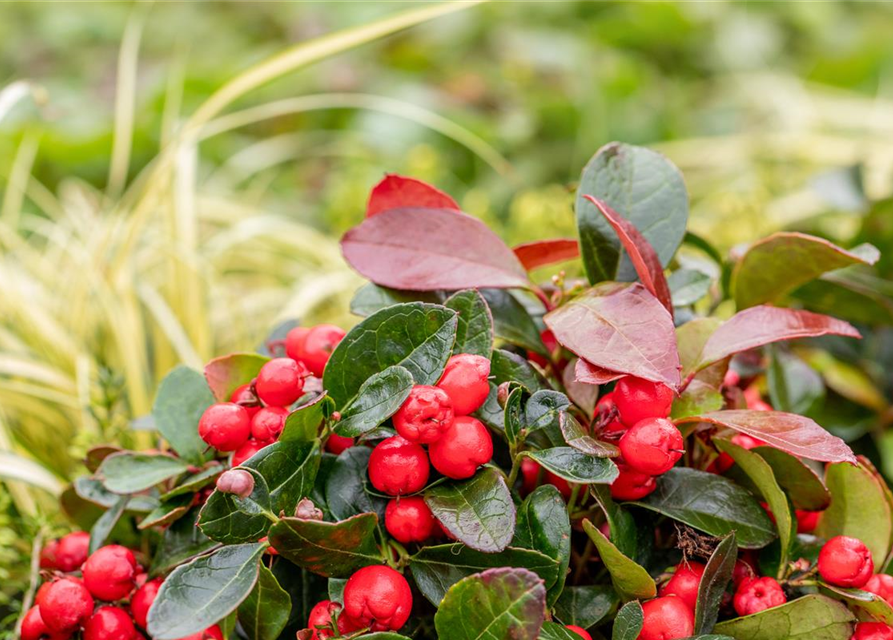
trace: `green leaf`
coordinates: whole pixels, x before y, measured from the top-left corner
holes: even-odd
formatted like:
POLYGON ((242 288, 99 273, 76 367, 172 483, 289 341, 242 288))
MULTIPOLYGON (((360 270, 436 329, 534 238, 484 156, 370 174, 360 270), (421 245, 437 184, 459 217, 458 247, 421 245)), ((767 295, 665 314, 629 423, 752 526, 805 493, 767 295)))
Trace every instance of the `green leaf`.
POLYGON ((193 504, 194 500, 194 495, 183 495, 162 503, 155 509, 146 515, 140 522, 138 527, 141 531, 152 527, 169 525, 187 513, 193 504))
POLYGON ((380 286, 370 282, 358 289, 351 300, 350 305, 350 312, 361 317, 367 317, 385 308, 398 304, 415 302, 442 303, 444 296, 438 292, 426 291, 401 291, 380 286))
POLYGON ((565 394, 549 389, 543 389, 534 392, 527 401, 525 408, 525 419, 527 432, 532 432, 543 429, 554 447, 565 444, 565 437, 562 433, 560 425, 561 414, 570 406, 570 401, 565 394))
POLYGON ((676 328, 676 333, 679 356, 682 367, 682 373, 683 377, 690 375, 696 371, 700 362, 700 357, 704 347, 710 337, 723 322, 717 318, 708 317, 704 318, 696 318, 676 328))
POLYGON ((198 525, 204 534, 214 540, 227 544, 254 542, 266 535, 274 518, 268 485, 263 475, 253 469, 246 469, 253 476, 255 484, 250 495, 244 498, 216 490, 211 494, 201 510, 198 525))
POLYGON ((549 355, 542 341, 539 329, 525 306, 510 291, 499 289, 484 289, 480 292, 487 302, 493 317, 495 336, 507 342, 527 349, 545 356, 549 355))
POLYGON ((548 387, 543 378, 526 359, 511 352, 496 348, 491 355, 491 378, 497 386, 505 382, 519 382, 532 392, 548 387))
POLYGON ((882 597, 876 594, 858 589, 849 589, 825 584, 821 584, 821 590, 823 594, 843 602, 861 620, 867 620, 879 622, 893 626, 893 607, 882 597))
POLYGON ((654 248, 663 266, 667 265, 684 237, 688 214, 688 198, 682 176, 676 167, 662 155, 649 149, 615 142, 602 147, 584 168, 577 192, 575 207, 583 262, 589 282, 593 284, 607 280, 631 280, 636 274, 626 254, 621 261, 621 246, 616 234, 594 205, 585 199, 584 195, 590 195, 605 202, 635 226, 654 248))
POLYGON ((424 547, 411 557, 410 565, 415 583, 421 593, 435 606, 439 606, 444 596, 451 586, 464 578, 487 569, 503 567, 520 567, 536 573, 542 580, 547 589, 555 584, 560 579, 558 562, 539 551, 510 547, 498 553, 486 553, 474 550, 460 543, 424 547))
POLYGON ((408 397, 413 386, 413 378, 408 370, 400 366, 392 366, 372 376, 362 384, 355 398, 343 408, 341 420, 335 425, 335 432, 339 435, 347 437, 357 437, 379 426, 394 414, 408 397))
POLYGON ((560 580, 554 585, 548 585, 548 605, 553 604, 562 591, 571 553, 571 526, 566 505, 559 491, 553 485, 542 485, 534 490, 521 504, 517 512, 517 522, 515 530, 514 546, 537 550, 552 558, 558 563, 560 580))
POLYGON ((521 432, 524 427, 524 422, 522 402, 524 398, 528 393, 524 387, 516 384, 510 391, 505 403, 504 412, 504 429, 507 440, 510 446, 515 446, 519 439, 521 432))
POLYGON ((646 599, 655 597, 657 592, 655 582, 644 568, 620 552, 614 544, 597 529, 588 519, 584 519, 582 525, 584 530, 595 545, 603 562, 611 577, 612 584, 622 600, 646 599))
POLYGON ((217 542, 204 535, 197 525, 200 510, 194 509, 186 516, 176 521, 164 531, 162 538, 151 566, 151 573, 153 577, 164 574, 175 567, 210 551, 219 546, 217 542))
POLYGON ((544 621, 546 592, 542 582, 537 575, 523 568, 496 568, 468 577, 452 586, 444 598, 434 618, 438 637, 453 640, 536 640, 544 621))
POLYGON ((333 465, 326 483, 325 494, 329 509, 334 517, 343 520, 355 515, 368 512, 376 512, 383 514, 386 502, 382 499, 371 496, 364 490, 369 457, 372 451, 367 447, 351 447, 340 454, 333 465))
POLYGON ((392 632, 373 632, 375 633, 365 634, 362 636, 363 640, 412 640, 406 636, 392 632))
POLYGON ((262 449, 241 466, 257 470, 264 478, 269 488, 271 506, 274 513, 292 514, 299 500, 309 494, 313 488, 320 461, 320 453, 317 442, 296 442, 280 440, 262 449))
POLYGON ((123 514, 130 499, 129 496, 121 496, 108 510, 104 512, 94 524, 90 532, 90 536, 89 551, 91 554, 103 546, 123 514))
POLYGON ((255 353, 236 353, 212 359, 205 367, 204 376, 217 402, 228 402, 233 392, 240 386, 250 383, 258 374, 263 365, 271 358, 255 353))
POLYGON ((156 640, 175 640, 201 631, 223 619, 238 607, 251 592, 258 579, 260 559, 266 546, 261 544, 243 544, 223 547, 212 553, 177 567, 164 581, 149 612, 147 632, 156 640))
MULTIPOLYGON (((632 515, 628 510, 614 502, 608 486, 604 485, 594 485, 590 487, 590 492, 604 512, 610 529, 610 539, 620 552, 629 557, 635 559, 640 555, 640 529, 637 525, 632 515)), ((644 544, 650 544, 649 540, 644 544)))
POLYGON ((181 459, 169 455, 161 454, 156 455, 144 453, 128 452, 119 452, 105 458, 98 471, 99 476, 108 490, 118 494, 131 494, 140 492, 150 488, 166 480, 184 473, 189 469, 189 465, 181 459))
POLYGON ((588 434, 582 425, 567 411, 561 411, 559 418, 559 424, 561 433, 564 440, 570 447, 584 454, 602 458, 619 456, 619 450, 615 445, 597 440, 588 434))
POLYGON ((407 303, 386 308, 367 318, 350 330, 331 355, 324 372, 324 386, 338 406, 343 406, 356 395, 361 385, 374 374, 394 365, 400 365, 409 370, 417 384, 435 384, 439 379, 454 344, 458 322, 457 313, 442 306, 422 303, 407 303))
POLYGON ((298 566, 325 577, 346 578, 362 567, 382 563, 383 559, 374 539, 379 517, 374 513, 364 513, 335 523, 294 518, 283 518, 270 529, 270 543, 282 556, 298 566))
POLYGON ((681 395, 673 401, 671 417, 675 419, 698 415, 722 409, 725 403, 722 393, 712 386, 699 379, 695 378, 685 389, 681 395))
POLYGON ((782 638, 786 640, 849 640, 852 630, 853 614, 842 604, 822 595, 810 594, 777 607, 771 608, 755 614, 721 622, 715 626, 715 633, 731 636, 737 640, 778 640, 782 638))
MULTIPOLYGON (((107 509, 113 506, 120 500, 121 496, 108 491, 99 479, 92 476, 80 476, 73 482, 72 486, 77 496, 84 500, 93 504, 107 509)), ((127 510, 131 512, 147 513, 155 509, 159 505, 154 490, 147 495, 133 495, 127 505, 127 510)))
POLYGON ((495 469, 486 466, 469 480, 438 485, 428 490, 424 500, 436 518, 450 534, 473 549, 485 552, 500 552, 509 545, 514 535, 516 509, 503 475, 495 469))
POLYGON ((494 334, 493 318, 488 305, 481 293, 473 289, 468 289, 456 293, 446 300, 444 306, 457 312, 458 316, 458 321, 455 346, 453 350, 454 354, 464 353, 478 355, 489 358, 493 346, 494 334))
POLYGON ((539 640, 581 640, 580 635, 568 629, 564 626, 547 620, 543 625, 539 636, 539 640))
POLYGON ((673 305, 678 307, 690 305, 701 299, 709 292, 712 281, 709 275, 694 269, 681 268, 671 273, 666 279, 671 292, 673 305))
POLYGON ((531 451, 524 453, 549 471, 571 482, 582 484, 611 484, 620 473, 615 465, 609 458, 590 456, 570 447, 554 447, 540 451, 531 451))
POLYGON ((152 415, 157 429, 178 455, 191 462, 200 463, 203 459, 203 453, 207 448, 207 444, 198 436, 198 423, 205 410, 215 401, 203 374, 181 365, 174 368, 160 383, 152 410, 152 415))
POLYGON ((881 483, 864 464, 852 465, 845 463, 827 465, 825 481, 831 495, 831 504, 821 517, 816 534, 827 539, 839 535, 847 535, 862 540, 871 552, 876 567, 881 568, 890 549, 890 543, 893 524, 891 517, 891 508, 887 500, 881 483))
POLYGON ((276 640, 282 632, 287 624, 292 604, 290 596, 280 585, 270 570, 261 563, 259 570, 258 580, 254 588, 238 609, 238 621, 250 640, 276 640))
POLYGON ((776 410, 799 414, 808 414, 813 407, 824 398, 825 389, 821 376, 801 359, 790 353, 777 348, 771 348, 772 358, 767 373, 767 379, 772 405, 776 410))
POLYGON ((287 416, 283 430, 279 438, 279 442, 313 442, 317 437, 319 427, 325 417, 329 417, 334 410, 334 401, 327 395, 320 395, 310 402, 299 407, 287 416))
POLYGON ((776 537, 774 526, 754 496, 733 482, 721 476, 688 468, 675 467, 657 479, 657 489, 647 497, 633 504, 655 511, 713 536, 722 537, 735 530, 739 546, 746 549, 754 549, 764 547, 776 537))
POLYGON ((613 611, 619 602, 619 598, 611 586, 603 585, 591 585, 589 586, 568 586, 563 590, 554 607, 556 617, 565 624, 578 626, 585 629, 593 626, 600 622, 613 611))
MULTIPOLYGON (((727 440, 715 439, 714 444, 722 452, 727 453, 754 484, 771 510, 775 518, 780 544, 779 569, 780 573, 787 570, 788 553, 790 549, 792 537, 796 534, 796 520, 790 506, 787 496, 777 482, 771 467, 762 457, 727 440)), ((777 576, 780 580, 783 575, 777 576)))
POLYGON ((805 464, 798 458, 777 448, 768 446, 759 446, 751 450, 760 455, 770 466, 778 483, 797 509, 820 511, 825 509, 830 503, 831 498, 830 493, 814 470, 805 464))
POLYGON ((694 629, 696 633, 703 634, 711 632, 718 618, 720 606, 727 587, 732 578, 738 550, 735 533, 731 533, 718 544, 707 563, 699 585, 695 615, 694 629))
POLYGON ((858 252, 849 252, 824 239, 795 232, 779 232, 753 244, 735 266, 732 278, 735 300, 739 309, 778 300, 786 294, 827 272, 857 264, 874 264, 879 256, 878 250, 870 245, 863 245, 858 252))
POLYGON ((639 601, 632 601, 623 606, 618 612, 614 622, 612 634, 612 640, 637 640, 644 624, 644 613, 639 601))
POLYGON ((194 493, 212 483, 226 468, 222 465, 216 463, 180 481, 176 487, 165 493, 160 496, 162 502, 168 501, 183 495, 194 493))

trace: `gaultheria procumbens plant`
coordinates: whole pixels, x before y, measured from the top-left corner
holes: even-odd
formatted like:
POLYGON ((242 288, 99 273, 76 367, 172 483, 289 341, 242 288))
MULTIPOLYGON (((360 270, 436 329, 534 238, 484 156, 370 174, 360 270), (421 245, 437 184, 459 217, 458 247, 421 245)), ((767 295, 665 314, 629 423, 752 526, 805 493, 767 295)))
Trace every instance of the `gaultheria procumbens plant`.
POLYGON ((751 640, 866 638, 893 621, 893 580, 884 573, 891 561, 893 495, 869 461, 806 415, 815 376, 788 343, 827 335, 860 338, 849 323, 784 305, 788 292, 827 271, 877 259, 871 246, 850 252, 808 235, 777 233, 726 263, 706 241, 686 232, 688 202, 682 176, 665 158, 647 149, 612 143, 599 151, 582 173, 576 204, 579 239, 540 239, 511 249, 447 195, 417 180, 389 174, 371 193, 365 219, 342 238, 346 262, 372 282, 357 292, 351 308, 362 319, 347 333, 330 326, 278 328, 262 353, 236 353, 215 359, 201 372, 177 367, 159 387, 152 417, 160 441, 154 451, 93 450, 86 462, 93 475, 78 480, 64 498, 65 509, 89 531, 47 544, 41 559, 48 586, 25 621, 29 631, 94 634, 118 624, 120 638, 322 638, 567 639, 744 638, 751 640))

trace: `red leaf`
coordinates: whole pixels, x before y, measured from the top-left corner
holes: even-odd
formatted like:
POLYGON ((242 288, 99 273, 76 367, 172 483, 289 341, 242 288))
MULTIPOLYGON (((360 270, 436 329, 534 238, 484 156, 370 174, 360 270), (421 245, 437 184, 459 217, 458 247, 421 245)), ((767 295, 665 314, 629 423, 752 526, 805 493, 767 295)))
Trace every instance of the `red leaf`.
POLYGON ((604 202, 590 195, 582 196, 592 202, 612 227, 626 250, 642 283, 664 306, 673 317, 673 308, 670 291, 659 259, 653 247, 634 225, 620 215, 604 202))
POLYGON ((576 360, 575 369, 575 378, 576 382, 597 385, 602 385, 622 378, 625 374, 609 371, 598 367, 581 358, 576 360))
POLYGON ((779 341, 833 334, 857 338, 861 337, 858 331, 847 322, 827 316, 806 311, 762 305, 750 308, 740 312, 724 323, 710 336, 701 352, 697 369, 701 369, 728 356, 779 341))
POLYGON ((365 220, 345 234, 341 241, 342 251, 347 262, 362 275, 378 285, 405 290, 455 290, 467 288, 521 288, 529 285, 525 270, 513 252, 481 221, 462 212, 445 209, 400 208, 387 210, 365 220))
POLYGON ((580 255, 579 243, 575 239, 559 238, 531 242, 517 245, 513 250, 525 269, 529 271, 545 266, 575 259, 580 255))
POLYGON ((370 217, 389 209, 413 207, 418 208, 436 208, 460 210, 458 204, 448 195, 423 181, 394 174, 388 174, 371 191, 367 207, 366 216, 370 217))
POLYGON ((251 382, 256 376, 264 364, 269 361, 268 357, 254 353, 235 353, 213 359, 207 363, 204 369, 204 375, 215 398, 219 403, 228 401, 233 391, 240 386, 251 382))
POLYGON ((856 459, 852 451, 844 441, 833 435, 809 418, 789 413, 773 411, 729 410, 708 413, 700 416, 687 417, 677 421, 678 424, 697 422, 705 422, 729 428, 764 441, 773 446, 795 456, 823 462, 847 462, 856 463, 856 459))
POLYGON ((598 369, 636 376, 678 389, 680 382, 680 365, 673 320, 659 301, 640 284, 631 284, 607 282, 597 286, 545 316, 545 323, 560 343, 598 369))

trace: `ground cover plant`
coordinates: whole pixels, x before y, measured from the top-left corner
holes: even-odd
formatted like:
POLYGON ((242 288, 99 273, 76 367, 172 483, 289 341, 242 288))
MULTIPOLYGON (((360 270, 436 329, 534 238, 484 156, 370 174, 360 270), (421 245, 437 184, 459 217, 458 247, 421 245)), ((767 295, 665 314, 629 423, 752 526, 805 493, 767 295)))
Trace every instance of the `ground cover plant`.
POLYGON ((85 462, 93 475, 78 479, 63 497, 63 508, 85 529, 42 546, 40 578, 21 622, 22 638, 191 638, 369 638, 670 640, 680 638, 769 640, 799 638, 878 640, 893 636, 893 578, 886 573, 893 557, 893 495, 870 461, 797 409, 810 399, 810 370, 788 345, 829 335, 856 341, 860 332, 848 322, 785 305, 792 291, 829 271, 878 260, 870 244, 847 250, 810 235, 782 232, 755 244, 728 266, 702 239, 686 234, 688 203, 682 176, 664 157, 648 149, 613 143, 599 150, 581 174, 576 205, 579 238, 547 239, 510 248, 442 191, 410 178, 390 174, 371 191, 365 219, 343 236, 345 261, 371 282, 356 293, 350 309, 363 319, 347 332, 330 325, 278 327, 261 353, 236 353, 213 359, 202 372, 180 365, 159 386, 152 415, 158 445, 150 451, 126 451, 110 445, 91 450, 85 462), (683 243, 717 262, 722 278, 681 266, 676 254, 683 243))

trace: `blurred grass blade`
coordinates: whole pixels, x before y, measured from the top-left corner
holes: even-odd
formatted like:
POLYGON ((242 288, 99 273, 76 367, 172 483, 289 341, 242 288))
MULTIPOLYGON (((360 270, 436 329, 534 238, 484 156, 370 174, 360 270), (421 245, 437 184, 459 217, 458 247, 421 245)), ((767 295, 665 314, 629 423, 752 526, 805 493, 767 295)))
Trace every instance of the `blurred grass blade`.
POLYGON ((8 451, 0 451, 0 479, 22 482, 44 490, 56 497, 61 495, 63 487, 56 477, 45 468, 33 461, 8 451))

